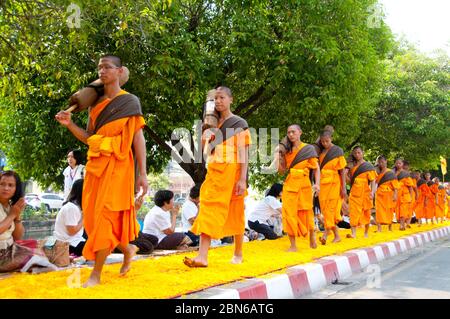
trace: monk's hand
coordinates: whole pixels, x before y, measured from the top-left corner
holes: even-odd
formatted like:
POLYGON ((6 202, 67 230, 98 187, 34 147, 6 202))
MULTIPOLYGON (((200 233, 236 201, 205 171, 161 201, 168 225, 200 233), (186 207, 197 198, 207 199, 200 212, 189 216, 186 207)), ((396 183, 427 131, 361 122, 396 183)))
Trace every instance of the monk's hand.
POLYGON ((71 113, 66 111, 60 111, 55 115, 55 119, 62 125, 66 127, 70 124, 72 120, 71 119, 71 113))
POLYGON ((314 184, 316 185, 313 185, 312 190, 313 188, 314 195, 315 197, 319 196, 320 192, 320 186, 318 184, 314 184))
POLYGON ((343 200, 347 199, 347 193, 345 188, 341 188, 341 192, 340 194, 342 199, 345 199, 343 200))
POLYGON ((213 141, 215 139, 215 135, 213 131, 214 130, 208 129, 206 129, 202 134, 202 139, 206 141, 207 142, 213 141))
POLYGON ((140 196, 143 199, 144 196, 146 196, 148 189, 148 183, 146 174, 140 174, 137 180, 137 188, 139 193, 141 188, 142 188, 142 191, 140 196))
POLYGON ((396 202, 397 200, 397 196, 395 193, 393 196, 393 201, 396 202))
POLYGON ((243 195, 245 191, 246 187, 246 180, 239 180, 235 185, 235 195, 240 196, 238 195, 243 195))
POLYGON ((142 196, 137 197, 135 201, 135 210, 138 211, 139 211, 144 201, 144 196, 140 195, 142 196))

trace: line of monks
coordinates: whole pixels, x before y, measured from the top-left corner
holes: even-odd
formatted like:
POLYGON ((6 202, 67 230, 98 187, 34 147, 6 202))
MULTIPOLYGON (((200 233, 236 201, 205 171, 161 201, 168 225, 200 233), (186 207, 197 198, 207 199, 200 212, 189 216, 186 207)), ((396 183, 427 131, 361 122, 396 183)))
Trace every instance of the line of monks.
POLYGON ((387 225, 390 231, 395 216, 400 225, 400 231, 409 228, 414 213, 419 225, 425 222, 441 222, 450 217, 449 207, 450 203, 450 194, 436 176, 432 181, 430 172, 425 174, 423 179, 419 171, 411 173, 407 161, 398 158, 392 170, 387 167, 386 156, 380 155, 377 159, 375 166, 365 161, 362 148, 358 146, 354 147, 349 158, 345 159, 343 150, 332 142, 333 129, 328 125, 321 133, 315 144, 307 144, 300 141, 302 132, 299 125, 290 125, 287 131, 287 137, 281 141, 278 151, 278 172, 287 174, 283 189, 282 198, 283 228, 290 238, 291 246, 288 251, 297 251, 295 238, 309 235, 311 249, 317 247, 314 231, 313 197, 318 197, 325 230, 323 236, 319 238, 321 243, 325 244, 329 233, 334 233, 334 242, 340 242, 337 224, 341 219, 341 212, 350 218, 351 233, 346 238, 355 238, 357 226, 364 226, 364 236, 367 237, 371 219, 371 210, 375 207, 378 231, 382 230, 381 225, 387 225), (317 182, 311 184, 311 170, 317 182), (350 185, 350 191, 347 196, 346 184, 350 185))

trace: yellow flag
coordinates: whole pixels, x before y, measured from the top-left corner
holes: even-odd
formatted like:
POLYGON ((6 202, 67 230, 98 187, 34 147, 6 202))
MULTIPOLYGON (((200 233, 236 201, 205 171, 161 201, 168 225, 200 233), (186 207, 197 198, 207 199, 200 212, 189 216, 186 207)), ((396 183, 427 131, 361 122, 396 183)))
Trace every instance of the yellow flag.
POLYGON ((447 164, 446 159, 442 156, 440 156, 441 170, 443 175, 446 175, 447 171, 447 164))

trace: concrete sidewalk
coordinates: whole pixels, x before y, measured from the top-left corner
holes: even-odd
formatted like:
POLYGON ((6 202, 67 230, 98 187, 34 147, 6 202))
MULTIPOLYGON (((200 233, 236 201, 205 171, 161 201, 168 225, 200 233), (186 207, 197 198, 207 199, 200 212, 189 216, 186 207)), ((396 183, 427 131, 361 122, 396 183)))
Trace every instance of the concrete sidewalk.
POLYGON ((330 284, 341 281, 355 274, 360 273, 371 264, 376 264, 384 260, 417 248, 431 241, 450 236, 450 227, 444 227, 412 235, 366 248, 350 250, 341 255, 334 255, 321 258, 314 262, 287 268, 283 274, 268 275, 206 289, 199 292, 181 296, 180 299, 287 299, 298 298, 316 292, 330 284))

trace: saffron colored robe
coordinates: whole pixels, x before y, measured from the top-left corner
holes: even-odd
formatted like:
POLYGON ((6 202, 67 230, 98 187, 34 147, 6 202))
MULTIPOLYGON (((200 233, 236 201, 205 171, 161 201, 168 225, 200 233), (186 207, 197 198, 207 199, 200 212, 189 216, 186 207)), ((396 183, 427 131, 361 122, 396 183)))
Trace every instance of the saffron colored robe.
MULTIPOLYGON (((398 194, 397 207, 397 218, 401 218, 410 219, 412 216, 412 209, 413 211, 412 202, 413 199, 409 191, 409 187, 413 187, 414 185, 411 177, 399 178, 399 183, 400 187, 398 194)), ((403 171, 401 171, 396 175, 399 177, 403 171)))
POLYGON ((207 175, 200 189, 200 195, 199 212, 190 231, 198 235, 203 233, 214 239, 220 239, 227 236, 244 234, 245 228, 244 199, 247 194, 247 190, 241 195, 235 195, 235 184, 239 181, 241 173, 241 164, 238 160, 238 154, 239 148, 244 148, 251 143, 249 130, 247 129, 225 140, 220 144, 216 145, 214 151, 208 159, 207 175))
MULTIPOLYGON (((303 236, 307 236, 310 231, 314 231, 313 195, 311 182, 309 178, 309 170, 318 168, 318 160, 316 156, 308 159, 304 160, 290 168, 289 173, 283 185, 282 200, 282 221, 284 231, 290 236, 298 237, 303 236)), ((298 148, 285 154, 286 167, 290 167, 296 156, 307 144, 303 143, 298 148)))
MULTIPOLYGON (((350 191, 349 200, 349 210, 350 224, 352 227, 356 227, 360 225, 365 225, 370 224, 371 214, 371 209, 373 206, 373 202, 370 196, 371 191, 369 183, 376 179, 377 174, 374 170, 370 170, 359 175, 355 178, 352 186, 350 191)), ((350 173, 352 177, 360 165, 357 165, 351 169, 350 173)))
POLYGON ((389 168, 386 171, 378 175, 376 179, 377 185, 378 185, 375 197, 376 219, 377 223, 386 225, 392 224, 394 210, 396 203, 393 199, 395 189, 399 189, 400 186, 396 178, 380 184, 380 182, 385 174, 389 172, 393 173, 389 168))
MULTIPOLYGON (((325 229, 330 229, 336 226, 337 223, 342 219, 340 214, 343 201, 340 194, 342 186, 339 171, 346 167, 347 163, 343 156, 339 156, 326 163, 321 169, 320 188, 319 199, 321 212, 324 218, 324 225, 325 229)), ((320 164, 322 164, 326 153, 323 151, 319 157, 320 164)))
MULTIPOLYGON (((84 228, 87 232, 88 238, 83 250, 83 256, 88 260, 95 260, 95 254, 100 250, 108 249, 112 252, 119 244, 126 245, 137 237, 139 228, 134 207, 134 180, 135 176, 132 146, 134 134, 144 126, 145 122, 142 116, 133 116, 112 121, 104 125, 93 135, 89 137, 87 141, 89 148, 82 198, 84 228)), ((93 124, 102 111, 113 99, 105 99, 90 110, 90 120, 93 124)), ((122 91, 119 95, 129 93, 122 91)))

